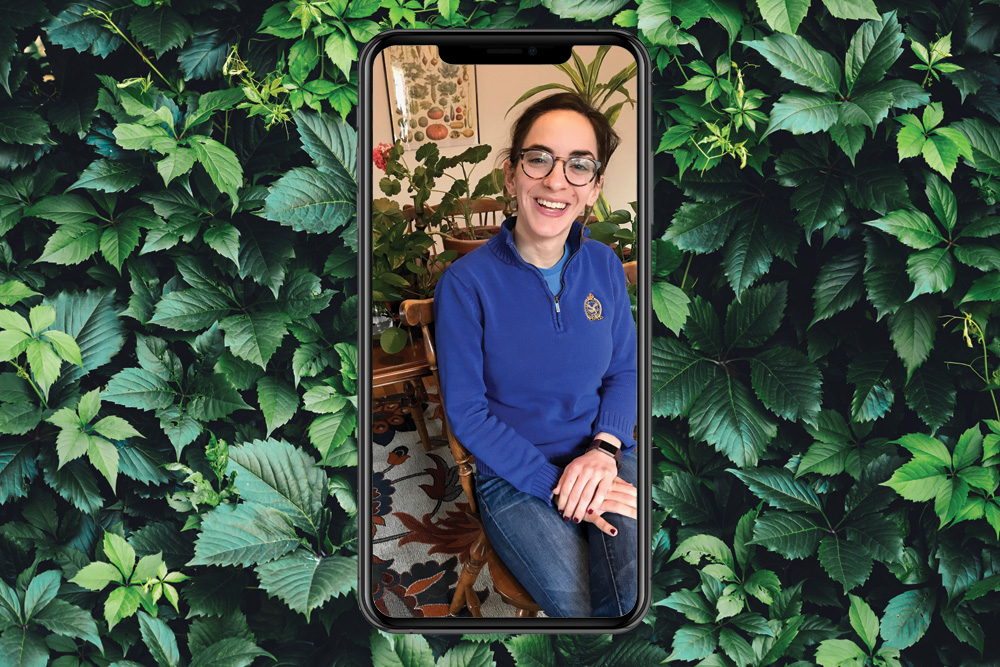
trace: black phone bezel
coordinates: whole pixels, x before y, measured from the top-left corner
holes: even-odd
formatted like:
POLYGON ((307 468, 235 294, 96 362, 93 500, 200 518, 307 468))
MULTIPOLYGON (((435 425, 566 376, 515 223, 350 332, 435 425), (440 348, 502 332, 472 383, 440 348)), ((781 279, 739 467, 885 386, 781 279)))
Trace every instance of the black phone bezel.
POLYGON ((478 633, 625 633, 641 623, 651 604, 651 530, 651 391, 651 331, 650 216, 652 211, 651 66, 647 50, 633 34, 615 29, 587 30, 409 30, 395 29, 378 34, 362 49, 358 61, 359 82, 357 175, 358 179, 358 341, 358 405, 359 573, 358 600, 363 615, 373 626, 390 633, 466 634, 478 633), (639 464, 638 597, 636 607, 625 616, 614 618, 465 618, 461 617, 401 618, 385 616, 375 607, 371 594, 372 555, 371 528, 372 495, 371 402, 371 327, 365 325, 371 315, 370 226, 365 221, 370 220, 373 185, 371 164, 372 148, 372 75, 376 56, 386 47, 399 44, 434 45, 469 49, 471 43, 485 54, 487 48, 520 49, 521 54, 507 53, 514 59, 502 60, 504 64, 544 63, 570 47, 610 45, 626 48, 636 60, 637 156, 637 242, 639 246, 637 340, 639 350, 637 419, 639 464), (539 51, 528 55, 531 45, 539 51))

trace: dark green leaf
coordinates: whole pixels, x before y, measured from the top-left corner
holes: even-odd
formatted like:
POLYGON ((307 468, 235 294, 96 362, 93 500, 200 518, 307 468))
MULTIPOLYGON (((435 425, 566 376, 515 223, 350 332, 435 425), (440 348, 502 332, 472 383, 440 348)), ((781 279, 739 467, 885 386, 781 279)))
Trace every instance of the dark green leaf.
POLYGON ((99 159, 86 168, 81 174, 78 180, 67 189, 86 188, 111 193, 127 191, 139 184, 141 180, 141 175, 138 169, 127 162, 99 159))
POLYGON ((14 667, 44 667, 48 664, 49 652, 40 635, 18 626, 9 626, 0 637, 0 663, 14 667))
POLYGON ((887 321, 890 337, 896 350, 907 370, 907 380, 913 373, 927 358, 933 346, 934 337, 938 324, 937 319, 941 309, 937 303, 926 298, 921 298, 902 305, 894 314, 890 315, 887 321))
POLYGON ((700 394, 711 376, 711 367, 709 363, 678 340, 666 338, 654 338, 652 344, 652 370, 653 416, 680 416, 686 414, 700 394))
POLYGON ((692 475, 685 471, 679 471, 664 477, 661 482, 653 487, 652 495, 655 502, 661 507, 669 511, 672 515, 685 524, 701 523, 710 520, 713 513, 710 497, 705 487, 692 475))
POLYGON ((814 314, 811 325, 828 318, 846 309, 859 300, 864 293, 862 275, 865 262, 863 254, 860 250, 853 250, 838 255, 823 265, 818 274, 813 292, 814 314))
POLYGON ((138 612, 139 624, 143 640, 152 655, 160 667, 175 667, 179 664, 180 656, 175 635, 166 623, 158 618, 154 618, 143 612, 138 612))
POLYGON ((856 386, 852 402, 852 421, 872 421, 881 417, 891 408, 894 398, 894 394, 890 380, 890 365, 891 357, 887 352, 867 351, 857 357, 848 367, 847 381, 856 386))
POLYGON ((299 543, 290 519, 278 510, 252 503, 242 503, 236 506, 221 505, 205 515, 202 521, 202 529, 196 542, 194 559, 188 565, 250 565, 268 562, 296 549, 299 543))
POLYGON ((212 79, 220 77, 231 46, 227 39, 227 30, 208 27, 196 30, 195 35, 188 45, 177 55, 177 61, 188 79, 212 79))
POLYGON ((722 328, 717 314, 711 303, 699 296, 695 296, 690 305, 689 317, 685 325, 684 334, 693 349, 698 350, 710 355, 717 355, 723 352, 722 328))
POLYGON ((684 625, 674 633, 672 644, 672 652, 668 659, 673 660, 698 660, 708 657, 715 649, 717 642, 715 634, 716 628, 712 625, 684 625))
POLYGON ((775 347, 758 353, 751 360, 751 378, 754 391, 766 407, 780 417, 793 421, 802 420, 809 423, 815 423, 820 409, 822 375, 813 363, 803 354, 794 349, 783 347, 775 347))
POLYGON ((237 472, 236 484, 242 499, 276 509, 290 517, 296 526, 314 535, 318 535, 318 525, 325 499, 328 495, 326 475, 307 454, 284 441, 272 440, 257 440, 229 450, 229 461, 226 474, 237 472))
POLYGON ((930 626, 935 606, 933 593, 928 587, 899 594, 890 600, 882 617, 882 626, 879 633, 887 645, 902 649, 911 647, 921 638, 930 626))
POLYGON ((258 656, 267 656, 274 658, 265 651, 257 647, 253 641, 239 637, 229 637, 221 640, 211 645, 193 657, 189 667, 248 667, 258 656))
POLYGON ((881 20, 866 21, 852 37, 845 61, 845 72, 849 96, 854 86, 878 83, 882 80, 889 68, 902 53, 903 34, 894 11, 883 15, 881 20))
POLYGON ((762 0, 758 4, 762 16, 773 29, 790 35, 795 33, 800 23, 806 16, 809 6, 809 0, 762 0))
POLYGON ((957 398, 956 389, 947 368, 943 363, 934 362, 923 365, 915 371, 903 389, 907 404, 931 430, 935 431, 946 423, 953 414, 957 398))
POLYGON ((728 348, 751 348, 761 345, 774 335, 781 323, 784 313, 787 296, 787 284, 783 283, 769 284, 746 290, 741 301, 735 301, 728 306, 725 327, 725 341, 728 348))
POLYGON ((914 289, 909 298, 911 300, 922 294, 943 292, 951 288, 955 279, 955 262, 949 247, 925 249, 911 254, 907 261, 907 273, 914 285, 914 289))
POLYGON ((63 600, 54 599, 40 613, 36 614, 33 620, 50 631, 62 636, 82 639, 91 643, 103 652, 103 646, 98 631, 97 625, 90 613, 63 600))
POLYGON ((275 560, 261 565, 256 568, 261 580, 261 586, 270 595, 278 597, 293 610, 305 614, 307 621, 312 610, 321 606, 331 598, 346 594, 357 585, 357 559, 340 556, 317 557, 303 549, 275 560))
POLYGON ((862 584, 868 579, 872 568, 872 559, 861 545, 831 536, 821 539, 818 555, 820 563, 829 576, 842 585, 845 591, 849 591, 862 584))
POLYGON ((788 513, 781 511, 769 511, 763 513, 757 520, 754 531, 753 544, 759 545, 793 559, 810 557, 816 552, 817 544, 824 531, 805 515, 788 513))
POLYGON ((261 214, 264 218, 282 223, 297 231, 317 233, 331 232, 349 223, 354 218, 356 202, 356 183, 341 173, 329 173, 309 168, 294 168, 273 184, 261 214))
POLYGON ((731 198, 720 201, 705 203, 687 202, 681 205, 665 235, 664 239, 672 241, 682 250, 700 253, 712 252, 721 248, 737 221, 742 203, 739 199, 731 198))
POLYGON ((825 94, 806 92, 790 92, 784 94, 773 106, 765 136, 780 130, 786 130, 796 135, 814 133, 828 130, 838 121, 839 103, 832 97, 825 94))
POLYGON ((30 441, 26 440, 20 444, 8 443, 0 446, 0 503, 5 503, 27 495, 27 483, 34 478, 38 470, 36 465, 34 449, 30 445, 30 441))
POLYGON ((168 7, 146 7, 138 11, 131 20, 129 27, 139 42, 153 50, 157 57, 161 56, 167 51, 183 45, 193 33, 190 24, 179 14, 168 7))
POLYGON ((777 432, 777 428, 760 409, 747 388, 724 371, 717 371, 691 407, 689 418, 691 437, 697 440, 705 440, 740 467, 754 466, 777 432))
POLYGON ((823 513, 822 505, 818 496, 811 487, 795 478, 790 470, 783 468, 769 468, 759 467, 755 469, 737 470, 728 470, 744 482, 752 492, 773 507, 795 512, 814 513, 823 513))

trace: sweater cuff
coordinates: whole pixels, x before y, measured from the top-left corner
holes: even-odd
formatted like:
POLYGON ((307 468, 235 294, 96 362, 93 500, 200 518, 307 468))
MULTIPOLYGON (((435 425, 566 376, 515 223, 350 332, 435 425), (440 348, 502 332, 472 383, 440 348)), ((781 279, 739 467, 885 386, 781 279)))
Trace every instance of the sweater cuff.
POLYGON ((601 432, 609 433, 618 437, 622 442, 622 449, 624 453, 635 447, 635 443, 634 434, 635 422, 634 418, 624 416, 618 413, 600 411, 594 426, 594 434, 601 432))
POLYGON ((551 503, 552 493, 562 474, 563 470, 551 463, 545 462, 536 473, 533 480, 530 492, 547 503, 551 503))

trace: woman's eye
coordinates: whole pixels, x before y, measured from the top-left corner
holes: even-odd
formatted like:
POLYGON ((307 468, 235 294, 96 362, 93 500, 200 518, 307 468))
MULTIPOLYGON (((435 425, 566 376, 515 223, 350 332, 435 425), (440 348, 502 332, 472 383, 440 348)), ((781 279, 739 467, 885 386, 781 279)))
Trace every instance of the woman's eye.
POLYGON ((581 172, 590 172, 591 168, 589 164, 585 162, 572 162, 571 167, 575 170, 581 172))
POLYGON ((535 156, 528 159, 529 162, 535 164, 544 164, 548 162, 548 159, 542 156, 535 156))

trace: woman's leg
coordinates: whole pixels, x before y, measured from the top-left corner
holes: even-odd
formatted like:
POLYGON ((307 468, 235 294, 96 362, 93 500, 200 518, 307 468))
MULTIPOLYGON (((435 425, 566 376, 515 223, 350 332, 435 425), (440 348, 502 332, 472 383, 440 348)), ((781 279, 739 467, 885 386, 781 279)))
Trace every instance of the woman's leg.
POLYGON ((477 491, 483 523, 491 543, 503 562, 546 613, 553 617, 590 617, 590 590, 587 562, 588 548, 584 525, 564 521, 555 508, 533 495, 519 491, 501 477, 479 474, 477 478, 477 491))
MULTIPOLYGON (((592 615, 596 617, 619 617, 625 615, 635 606, 637 597, 637 520, 609 512, 602 517, 618 529, 617 535, 612 537, 601 531, 592 524, 587 523, 589 544, 592 615)), ((635 449, 623 458, 619 477, 635 485, 637 480, 637 459, 635 449)))

